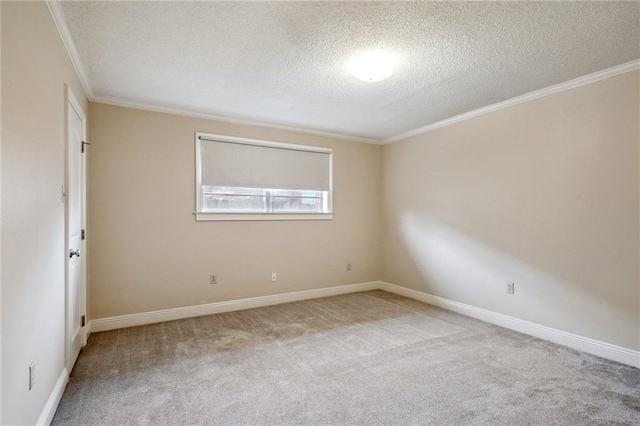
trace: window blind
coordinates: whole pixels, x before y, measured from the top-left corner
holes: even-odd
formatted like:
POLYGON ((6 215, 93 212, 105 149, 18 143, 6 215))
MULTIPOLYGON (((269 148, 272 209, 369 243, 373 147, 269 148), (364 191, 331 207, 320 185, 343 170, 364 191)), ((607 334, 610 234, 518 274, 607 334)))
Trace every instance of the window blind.
POLYGON ((331 158, 330 151, 310 150, 285 147, 253 144, 205 139, 200 137, 201 179, 201 185, 308 190, 329 191, 331 184, 331 158))

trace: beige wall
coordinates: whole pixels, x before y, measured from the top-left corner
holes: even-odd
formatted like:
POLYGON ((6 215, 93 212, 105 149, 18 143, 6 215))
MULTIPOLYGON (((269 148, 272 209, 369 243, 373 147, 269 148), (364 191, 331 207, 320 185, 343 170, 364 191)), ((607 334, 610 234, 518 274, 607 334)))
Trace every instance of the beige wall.
MULTIPOLYGON (((2 155, 1 157, 2 145, 1 141, 2 139, 2 84, 0 84, 0 308, 2 305, 2 246, 1 242, 2 228, 2 155)), ((2 421, 2 316, 0 312, 0 424, 2 421)), ((0 7, 0 36, 2 33, 2 7, 0 7)), ((2 78, 2 72, 1 59, 0 62, 0 83, 2 78)), ((1 57, 1 36, 0 38, 0 59, 1 57)))
POLYGON ((639 232, 639 72, 633 72, 451 125, 385 147, 383 159, 384 280, 442 297, 636 350, 640 349, 639 232), (507 282, 516 282, 515 295, 506 295, 507 282))
POLYGON ((281 131, 215 122, 91 103, 90 111, 89 240, 90 250, 90 317, 97 318, 380 279, 476 306, 633 349, 640 348, 638 262, 639 255, 638 73, 630 73, 449 126, 384 147, 382 159, 379 147, 281 131), (194 222, 193 132, 199 131, 333 147, 336 151, 335 221, 331 222, 194 222), (384 198, 383 246, 380 242, 378 208, 380 187, 384 198), (506 295, 506 282, 516 282, 516 295, 506 295), (220 285, 208 285, 208 274, 217 273, 220 285), (271 285, 268 274, 279 272, 279 282, 271 285), (345 262, 354 262, 354 272, 345 272, 345 262))
POLYGON ((3 2, 1 35, 2 95, 2 176, 1 201, 2 211, 1 258, 2 288, 2 384, 2 425, 35 424, 64 367, 64 326, 65 304, 64 270, 65 266, 64 208, 60 197, 64 176, 65 144, 65 83, 69 85, 86 110, 87 105, 82 88, 60 40, 46 6, 43 2, 3 2), (33 391, 28 391, 28 366, 33 360, 36 364, 36 383, 33 391))
POLYGON ((89 306, 92 319, 170 308, 377 280, 381 274, 380 216, 381 160, 382 148, 378 146, 270 129, 237 125, 100 104, 90 103, 89 200, 88 226, 90 299, 89 306), (196 222, 192 214, 195 209, 194 135, 198 131, 334 148, 334 221, 317 221, 196 222), (218 285, 209 285, 209 276, 212 272, 218 276, 218 285), (270 272, 278 272, 278 283, 270 283, 270 272), (353 262, 353 271, 346 271, 346 262, 353 262))

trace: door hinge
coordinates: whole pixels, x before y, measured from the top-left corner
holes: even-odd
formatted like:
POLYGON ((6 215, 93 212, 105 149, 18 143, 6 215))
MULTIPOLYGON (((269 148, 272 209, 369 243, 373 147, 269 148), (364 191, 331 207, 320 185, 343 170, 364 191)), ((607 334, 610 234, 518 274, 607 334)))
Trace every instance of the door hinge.
POLYGON ((83 315, 81 317, 81 327, 84 327, 86 323, 86 317, 87 316, 83 315))
POLYGON ((86 232, 85 229, 82 229, 81 232, 81 240, 85 240, 86 236, 86 232))

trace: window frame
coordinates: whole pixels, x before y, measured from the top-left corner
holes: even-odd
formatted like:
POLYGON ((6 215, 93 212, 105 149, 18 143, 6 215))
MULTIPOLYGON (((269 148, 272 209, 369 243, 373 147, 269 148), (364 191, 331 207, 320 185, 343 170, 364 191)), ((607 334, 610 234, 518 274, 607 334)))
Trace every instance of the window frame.
MULTIPOLYGON (((195 132, 195 211, 194 215, 196 221, 256 221, 311 220, 333 220, 333 209, 333 149, 324 147, 277 142, 201 132, 195 132), (202 191, 201 144, 202 140, 215 142, 216 141, 249 145, 329 154, 329 189, 327 197, 327 212, 319 213, 293 212, 284 213, 264 212, 202 212, 202 191)), ((271 188, 275 189, 288 189, 286 188, 271 188)))

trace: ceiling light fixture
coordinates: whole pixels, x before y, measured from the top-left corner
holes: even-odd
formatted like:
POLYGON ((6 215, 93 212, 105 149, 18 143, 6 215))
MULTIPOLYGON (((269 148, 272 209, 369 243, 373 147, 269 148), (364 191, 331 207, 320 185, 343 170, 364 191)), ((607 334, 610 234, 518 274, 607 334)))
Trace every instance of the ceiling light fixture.
POLYGON ((393 55, 386 51, 382 50, 369 50, 360 53, 354 56, 349 60, 348 65, 349 70, 359 79, 366 82, 379 82, 389 77, 393 72, 393 68, 395 64, 395 59, 393 55))

